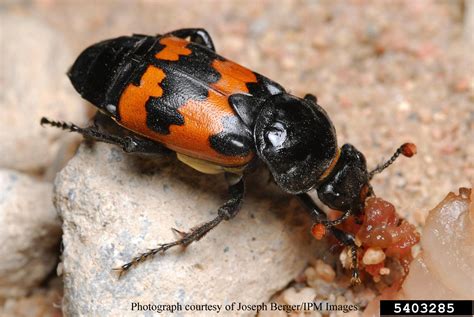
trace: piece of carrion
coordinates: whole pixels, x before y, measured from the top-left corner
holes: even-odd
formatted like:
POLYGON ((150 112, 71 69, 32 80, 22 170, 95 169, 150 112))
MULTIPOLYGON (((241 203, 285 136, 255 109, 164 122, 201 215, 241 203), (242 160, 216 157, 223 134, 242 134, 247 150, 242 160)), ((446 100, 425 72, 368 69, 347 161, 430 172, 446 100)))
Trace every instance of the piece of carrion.
MULTIPOLYGON (((412 247, 419 243, 420 236, 416 229, 416 227, 405 220, 400 218, 396 213, 395 207, 390 203, 379 197, 371 197, 366 200, 362 219, 359 219, 359 223, 352 217, 338 228, 355 235, 356 243, 359 247, 359 268, 362 280, 364 284, 375 283, 376 288, 381 291, 387 288, 398 290, 409 271, 409 265, 413 259, 412 254, 412 247)), ((340 259, 344 267, 348 269, 351 267, 350 254, 347 254, 347 247, 341 254, 340 259)), ((330 215, 331 219, 336 216, 330 215)))

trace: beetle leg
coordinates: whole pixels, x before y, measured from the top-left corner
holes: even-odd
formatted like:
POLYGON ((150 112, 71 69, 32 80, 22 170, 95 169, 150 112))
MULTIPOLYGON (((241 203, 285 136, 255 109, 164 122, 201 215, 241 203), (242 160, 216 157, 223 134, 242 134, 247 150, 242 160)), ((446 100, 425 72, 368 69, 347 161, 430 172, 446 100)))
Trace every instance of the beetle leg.
POLYGON ((144 153, 153 154, 164 153, 168 151, 165 147, 158 143, 153 141, 137 137, 138 136, 120 136, 100 131, 96 124, 90 127, 84 128, 79 127, 76 125, 58 121, 51 121, 44 117, 41 120, 41 125, 47 124, 49 125, 81 134, 85 137, 98 141, 116 145, 122 147, 123 150, 128 153, 144 153))
POLYGON ((185 247, 194 242, 199 240, 211 230, 224 220, 228 220, 236 216, 239 210, 243 200, 245 190, 244 179, 240 178, 238 182, 232 185, 229 185, 229 192, 230 196, 229 200, 218 209, 218 215, 210 221, 193 228, 188 232, 179 232, 182 238, 169 243, 161 244, 156 248, 151 249, 135 257, 129 262, 115 269, 113 269, 119 273, 119 278, 128 271, 131 267, 140 263, 152 257, 158 253, 163 253, 169 249, 176 246, 181 246, 185 247))
POLYGON ((329 221, 326 214, 313 200, 307 193, 304 193, 296 195, 310 213, 311 216, 316 223, 321 223, 328 227, 331 232, 335 238, 345 245, 351 248, 352 264, 352 277, 351 282, 354 284, 359 284, 360 282, 358 264, 358 259, 357 254, 358 248, 352 235, 339 229, 333 226, 345 220, 350 214, 350 211, 346 211, 341 217, 333 221, 329 221), (338 223, 336 222, 341 221, 338 223))
POLYGON ((361 283, 359 272, 358 263, 358 248, 356 244, 355 245, 355 240, 352 234, 343 231, 334 227, 330 228, 332 234, 340 241, 345 245, 349 247, 351 251, 352 265, 352 274, 351 283, 354 285, 361 283))
POLYGON ((179 38, 186 39, 184 38, 190 37, 190 41, 198 44, 203 45, 215 53, 215 47, 213 43, 212 39, 208 32, 204 29, 200 28, 184 28, 186 29, 181 29, 173 31, 164 35, 165 36, 175 36, 179 38))

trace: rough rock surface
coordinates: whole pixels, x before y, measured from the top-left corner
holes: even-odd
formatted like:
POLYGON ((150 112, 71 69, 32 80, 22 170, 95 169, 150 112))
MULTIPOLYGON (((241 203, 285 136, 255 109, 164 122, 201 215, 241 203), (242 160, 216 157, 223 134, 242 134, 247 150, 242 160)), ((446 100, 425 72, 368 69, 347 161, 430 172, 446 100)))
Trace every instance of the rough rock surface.
POLYGON ((2 42, 0 64, 0 125, 0 166, 27 172, 38 172, 54 165, 58 151, 64 151, 66 134, 58 129, 44 129, 39 124, 41 116, 45 116, 58 120, 74 121, 76 123, 84 123, 86 108, 74 92, 65 74, 74 58, 67 46, 63 45, 64 39, 44 24, 35 19, 12 15, 0 14, 0 37, 2 42))
MULTIPOLYGON (((169 228, 186 230, 216 216, 218 206, 225 201, 227 192, 223 177, 202 175, 171 158, 160 158, 153 161, 125 154, 117 147, 98 143, 81 146, 78 153, 58 176, 55 183, 56 188, 55 203, 63 219, 64 245, 62 268, 65 290, 63 308, 66 315, 109 316, 134 315, 131 303, 150 304, 173 304, 179 301, 182 305, 191 304, 226 304, 235 301, 250 304, 266 301, 304 268, 309 258, 318 252, 318 246, 309 234, 308 220, 296 201, 268 186, 266 177, 255 177, 248 184, 243 210, 232 220, 221 224, 198 242, 189 246, 185 252, 177 248, 143 263, 118 280, 112 269, 126 262, 137 254, 162 242, 169 242, 177 238, 169 228)), ((231 314, 243 314, 235 311, 231 314)))
POLYGON ((55 277, 43 285, 31 291, 27 296, 23 297, 7 298, 0 309, 0 316, 5 317, 62 317, 61 309, 62 289, 62 281, 59 277, 55 277))
POLYGON ((52 203, 52 184, 35 180, 29 176, 10 170, 0 169, 0 267, 0 299, 7 297, 22 296, 29 292, 34 287, 39 285, 54 268, 57 261, 57 253, 61 232, 59 219, 52 203))

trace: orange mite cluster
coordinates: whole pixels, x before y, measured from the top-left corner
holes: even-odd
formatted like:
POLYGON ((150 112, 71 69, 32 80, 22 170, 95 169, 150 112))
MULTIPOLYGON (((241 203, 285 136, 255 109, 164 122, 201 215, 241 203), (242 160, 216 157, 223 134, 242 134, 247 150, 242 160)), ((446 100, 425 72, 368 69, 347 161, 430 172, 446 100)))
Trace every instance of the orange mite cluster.
POLYGON ((412 247, 419 242, 420 236, 413 225, 409 224, 406 220, 400 219, 396 214, 394 206, 390 203, 380 198, 375 197, 367 199, 363 222, 356 234, 356 238, 361 242, 361 246, 364 252, 369 248, 380 248, 385 254, 387 259, 377 264, 364 266, 365 271, 371 275, 376 279, 380 277, 380 270, 386 266, 388 260, 397 262, 403 269, 398 282, 401 282, 408 272, 409 263, 413 260, 411 252, 412 247))
POLYGON ((316 240, 320 240, 325 236, 326 232, 326 229, 324 225, 322 224, 314 224, 312 227, 311 232, 314 238, 318 239, 316 240))
MULTIPOLYGON (((390 284, 399 286, 407 274, 409 265, 413 259, 411 252, 412 247, 419 242, 420 237, 415 227, 396 215, 395 207, 390 203, 378 197, 371 197, 366 200, 364 211, 357 224, 355 217, 351 217, 342 224, 336 227, 345 231, 353 234, 359 247, 359 268, 363 276, 368 274, 376 281, 380 280, 381 276, 381 272, 391 272, 391 280, 390 284), (369 250, 381 250, 384 254, 384 260, 376 264, 364 264, 362 260, 363 255, 369 250)), ((321 224, 314 224, 311 230, 312 235, 320 241, 326 234, 326 228, 321 224)), ((336 219, 340 213, 336 211, 332 211, 329 216, 332 219, 336 219)))

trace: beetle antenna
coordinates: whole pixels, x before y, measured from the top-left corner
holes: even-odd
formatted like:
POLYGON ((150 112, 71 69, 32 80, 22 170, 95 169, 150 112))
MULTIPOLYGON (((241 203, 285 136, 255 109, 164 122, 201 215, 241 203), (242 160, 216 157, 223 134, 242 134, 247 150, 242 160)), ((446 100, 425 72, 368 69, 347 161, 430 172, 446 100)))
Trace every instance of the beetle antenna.
POLYGON ((390 159, 383 164, 378 166, 373 170, 369 173, 369 180, 371 180, 375 174, 377 174, 381 172, 393 163, 399 156, 401 154, 407 157, 411 157, 417 153, 417 149, 415 144, 411 143, 405 143, 399 147, 395 152, 390 159))

